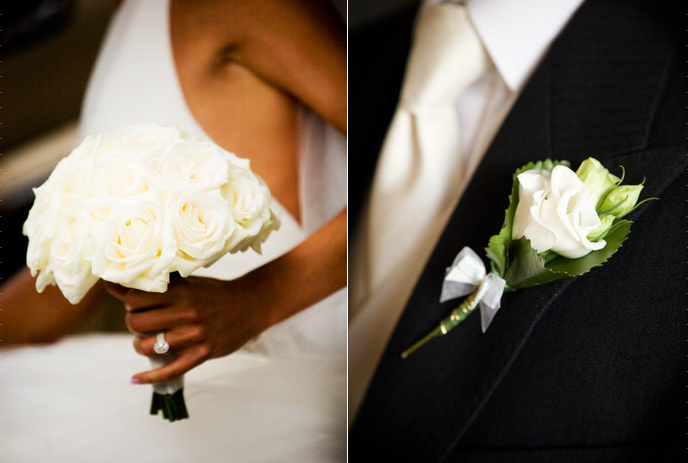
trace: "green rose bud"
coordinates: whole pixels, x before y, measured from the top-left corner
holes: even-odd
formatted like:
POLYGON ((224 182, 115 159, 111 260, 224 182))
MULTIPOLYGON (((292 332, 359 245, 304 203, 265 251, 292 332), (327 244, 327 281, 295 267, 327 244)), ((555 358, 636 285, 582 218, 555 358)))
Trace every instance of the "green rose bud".
POLYGON ((611 214, 617 217, 622 217, 631 211, 637 203, 639 196, 643 188, 643 185, 622 185, 612 190, 603 202, 599 208, 601 214, 611 214))
POLYGON ((612 225, 616 217, 613 215, 604 214, 600 216, 601 223, 599 227, 594 230, 587 235, 587 238, 592 241, 596 241, 600 239, 603 235, 612 225))
POLYGON ((579 178, 586 186, 594 205, 597 207, 601 199, 611 190, 617 185, 620 179, 609 172, 600 162, 593 158, 588 158, 579 165, 576 174, 579 178))

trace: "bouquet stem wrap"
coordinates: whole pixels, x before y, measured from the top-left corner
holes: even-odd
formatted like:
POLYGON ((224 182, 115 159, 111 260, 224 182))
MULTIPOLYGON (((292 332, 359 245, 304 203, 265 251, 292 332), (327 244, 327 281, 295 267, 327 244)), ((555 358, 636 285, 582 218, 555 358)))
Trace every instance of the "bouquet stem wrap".
MULTIPOLYGON (((188 418, 188 415, 183 394, 183 375, 170 381, 153 384, 153 393, 150 411, 150 415, 157 415, 159 411, 162 411, 163 417, 171 422, 182 419, 188 418)), ((154 369, 159 368, 173 361, 176 357, 172 354, 168 354, 150 358, 151 367, 154 369)))

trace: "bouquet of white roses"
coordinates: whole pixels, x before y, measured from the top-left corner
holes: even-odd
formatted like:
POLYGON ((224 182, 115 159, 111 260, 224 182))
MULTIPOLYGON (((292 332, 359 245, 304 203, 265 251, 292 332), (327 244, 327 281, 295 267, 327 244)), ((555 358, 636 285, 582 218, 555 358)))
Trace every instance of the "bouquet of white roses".
POLYGON ((482 331, 486 331, 500 307, 503 292, 519 290, 565 278, 579 276, 604 263, 618 250, 629 233, 632 222, 624 217, 645 201, 637 202, 644 185, 622 185, 623 179, 612 174, 596 159, 588 158, 574 171, 570 169, 568 161, 545 160, 527 164, 514 173, 512 190, 503 226, 498 234, 491 237, 485 250, 491 264, 490 273, 474 251, 467 247, 463 248, 447 271, 442 287, 440 302, 463 296, 469 296, 432 331, 401 354, 404 359, 434 337, 445 335, 480 307, 482 331))
MULTIPOLYGON (((89 136, 70 154, 60 161, 46 182, 34 190, 35 201, 22 230, 29 239, 27 263, 33 277, 37 274, 36 287, 40 293, 48 284, 57 285, 71 304, 77 304, 99 278, 128 287, 151 292, 165 292, 174 271, 185 277, 200 267, 210 265, 227 253, 234 253, 252 248, 258 252, 271 231, 279 228, 279 221, 271 210, 269 188, 250 170, 249 161, 226 151, 204 138, 187 133, 176 127, 148 124, 128 127, 111 134, 89 136)), ((180 381, 154 385, 153 415, 161 408, 166 418, 172 420, 187 417, 180 381)), ((163 361, 173 360, 169 354, 163 361)))

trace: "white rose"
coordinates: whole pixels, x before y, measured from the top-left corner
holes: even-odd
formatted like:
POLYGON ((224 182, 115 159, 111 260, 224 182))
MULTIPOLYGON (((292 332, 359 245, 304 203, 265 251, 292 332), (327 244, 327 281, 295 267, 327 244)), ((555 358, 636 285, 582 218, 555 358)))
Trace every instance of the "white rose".
POLYGON ((271 210, 269 220, 265 222, 261 231, 256 238, 251 244, 251 246, 257 253, 261 254, 261 246, 267 239, 270 233, 279 229, 281 225, 281 223, 278 217, 271 210))
POLYGON ((67 156, 61 159, 53 170, 49 178, 50 181, 63 181, 68 177, 72 177, 77 172, 81 172, 87 170, 94 161, 96 154, 103 151, 102 144, 103 136, 88 136, 67 156))
POLYGON ((595 209, 595 205, 588 192, 585 185, 572 170, 565 166, 559 165, 550 172, 538 170, 530 170, 518 175, 519 187, 519 200, 516 211, 512 231, 513 240, 524 237, 530 240, 531 246, 540 253, 550 250, 567 258, 575 259, 587 255, 590 251, 602 249, 606 244, 604 240, 592 243, 586 236, 600 225, 600 220, 595 209))
POLYGON ((214 192, 197 192, 182 194, 170 209, 170 226, 174 231, 174 236, 179 250, 174 266, 184 278, 202 265, 208 265, 218 259, 226 253, 226 248, 231 247, 245 237, 245 232, 234 224, 232 212, 226 200, 220 194, 218 190, 214 192))
POLYGON ((255 236, 259 234, 265 222, 269 220, 271 215, 269 204, 270 195, 269 190, 262 180, 250 171, 241 169, 231 169, 229 176, 229 181, 222 188, 222 193, 231 206, 234 217, 238 225, 244 229, 249 236, 255 236))
MULTIPOLYGON (((89 136, 68 156, 62 159, 51 175, 50 180, 56 183, 71 195, 71 201, 78 202, 80 206, 87 210, 93 220, 101 221, 107 218, 113 205, 123 198, 145 194, 155 189, 148 181, 145 163, 145 155, 151 150, 152 142, 146 145, 138 141, 137 136, 143 137, 144 131, 137 125, 110 135, 89 136)), ((171 127, 172 132, 178 134, 177 129, 171 127)))
POLYGON ((220 148, 221 152, 230 163, 230 169, 237 169, 251 172, 250 171, 250 161, 247 159, 238 157, 236 154, 232 153, 220 148))
POLYGON ((123 206, 113 210, 109 219, 105 221, 97 232, 99 240, 93 261, 93 273, 106 280, 148 292, 164 292, 169 282, 170 267, 176 254, 177 247, 171 230, 165 226, 161 201, 147 200, 138 203, 134 202, 130 203, 123 202, 123 206))
POLYGON ((178 192, 209 190, 227 183, 229 167, 228 159, 219 147, 210 142, 185 140, 180 140, 168 145, 163 149, 150 152, 147 156, 145 162, 151 182, 163 191, 178 192))
POLYGON ((97 162, 92 163, 88 170, 78 172, 71 179, 73 185, 80 185, 73 188, 73 194, 78 201, 83 201, 83 206, 93 220, 105 220, 110 214, 113 207, 123 199, 141 195, 157 195, 157 190, 148 182, 142 157, 123 153, 118 153, 113 155, 101 157, 97 162))
POLYGON ((89 235, 88 218, 82 213, 70 207, 65 207, 60 213, 56 226, 55 232, 50 243, 50 253, 49 257, 50 267, 56 282, 65 297, 73 304, 78 303, 99 278, 91 273, 91 255, 93 251, 92 239, 89 235))
POLYGON ((137 195, 147 192, 150 187, 146 181, 145 168, 143 161, 140 157, 128 155, 122 155, 120 156, 111 156, 103 159, 99 162, 94 164, 90 170, 88 186, 89 190, 89 196, 96 198, 113 199, 137 195))
POLYGON ((167 144, 182 139, 201 139, 184 131, 180 128, 175 126, 164 126, 152 123, 144 123, 121 128, 107 137, 120 143, 131 147, 136 151, 144 152, 150 149, 152 145, 160 145, 167 144))
POLYGON ((52 187, 53 183, 49 181, 34 189, 35 201, 23 226, 23 233, 29 240, 27 251, 27 264, 33 277, 40 272, 36 284, 37 290, 41 293, 48 284, 56 284, 52 274, 49 268, 49 257, 52 238, 56 228, 57 216, 56 211, 60 211, 62 199, 61 195, 52 187))
POLYGON ((37 273, 36 290, 41 293, 47 285, 58 285, 67 299, 74 304, 78 303, 98 279, 91 274, 90 255, 92 251, 92 243, 89 237, 88 220, 84 214, 71 207, 69 195, 54 178, 34 190, 36 199, 23 228, 23 232, 29 239, 27 254, 27 265, 34 277, 37 273))

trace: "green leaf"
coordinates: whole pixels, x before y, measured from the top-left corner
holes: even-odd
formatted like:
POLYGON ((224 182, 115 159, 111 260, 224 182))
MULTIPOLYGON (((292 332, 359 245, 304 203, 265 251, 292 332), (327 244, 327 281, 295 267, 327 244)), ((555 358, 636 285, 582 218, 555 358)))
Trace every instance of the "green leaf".
POLYGON ((593 268, 603 264, 620 248, 630 232, 632 221, 624 220, 615 223, 612 230, 605 238, 606 244, 604 248, 590 253, 578 259, 567 259, 563 257, 559 257, 551 261, 547 266, 551 270, 557 272, 562 272, 572 276, 582 275, 593 268))
POLYGON ((507 267, 507 247, 511 240, 513 222, 516 209, 518 203, 519 187, 517 176, 523 172, 534 169, 550 171, 557 165, 564 165, 570 168, 570 164, 567 160, 557 161, 547 159, 535 162, 530 162, 515 171, 513 175, 512 190, 509 199, 509 205, 505 212, 505 219, 502 227, 499 233, 491 237, 485 250, 488 258, 490 259, 492 271, 501 277, 504 277, 507 267))
POLYGON ((605 238, 606 244, 604 248, 577 259, 570 259, 559 256, 546 264, 544 259, 531 246, 529 240, 522 238, 510 242, 508 246, 507 260, 507 269, 504 277, 508 286, 514 289, 521 289, 546 283, 561 279, 585 274, 593 268, 604 264, 622 245, 630 231, 632 221, 622 221, 614 225, 614 230, 605 238))
POLYGON ((504 278, 511 289, 520 289, 547 283, 559 279, 569 277, 564 273, 554 272, 546 267, 545 261, 531 245, 529 240, 525 238, 519 238, 510 242, 507 249, 508 259, 508 266, 504 278))

